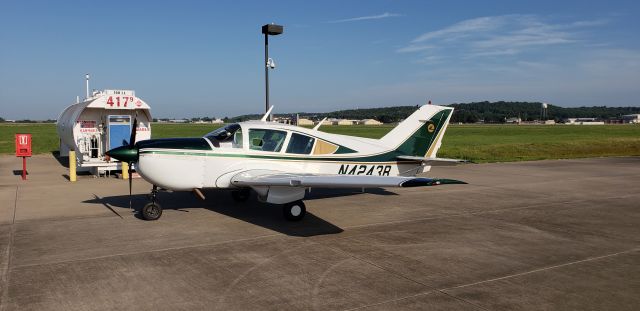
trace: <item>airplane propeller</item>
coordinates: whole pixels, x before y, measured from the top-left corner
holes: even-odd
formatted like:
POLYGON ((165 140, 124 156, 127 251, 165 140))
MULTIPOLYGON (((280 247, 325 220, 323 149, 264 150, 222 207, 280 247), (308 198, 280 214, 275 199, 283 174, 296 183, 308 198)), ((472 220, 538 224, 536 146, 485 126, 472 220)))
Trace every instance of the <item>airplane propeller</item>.
MULTIPOLYGON (((129 208, 132 209, 132 180, 133 182, 132 173, 132 167, 133 161, 129 161, 131 162, 126 162, 128 163, 129 189, 129 208)), ((129 149, 131 150, 135 148, 135 142, 137 130, 137 116, 134 120, 130 137, 129 144, 129 149)))
POLYGON ((138 151, 135 145, 136 141, 137 127, 138 123, 137 114, 133 121, 132 128, 130 138, 128 144, 110 150, 106 152, 109 157, 128 163, 129 185, 129 204, 130 210, 132 207, 132 177, 131 175, 133 170, 132 168, 132 164, 138 161, 138 151))

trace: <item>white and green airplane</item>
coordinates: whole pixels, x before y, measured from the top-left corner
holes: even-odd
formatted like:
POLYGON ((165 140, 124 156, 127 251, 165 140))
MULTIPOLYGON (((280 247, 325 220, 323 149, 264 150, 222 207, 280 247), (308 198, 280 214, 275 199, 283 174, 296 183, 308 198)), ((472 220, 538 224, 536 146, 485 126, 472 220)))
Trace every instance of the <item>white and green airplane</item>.
MULTIPOLYGON (((150 197, 151 201, 142 208, 141 215, 145 220, 157 220, 161 215, 162 209, 156 201, 158 188, 177 191, 191 190, 203 199, 202 189, 231 189, 233 198, 238 201, 248 200, 252 189, 260 201, 282 205, 285 218, 293 221, 302 219, 307 211, 303 202, 307 189, 315 187, 330 188, 413 187, 446 184, 465 184, 457 180, 414 177, 429 170, 434 165, 454 165, 465 161, 436 157, 453 111, 451 107, 424 105, 380 139, 372 139, 322 132, 318 130, 322 122, 312 129, 266 121, 273 106, 260 121, 249 121, 226 125, 199 138, 184 138, 152 139, 135 142, 135 129, 131 135, 130 144, 106 152, 111 157, 131 164, 136 163, 136 171, 153 186, 150 197)), ((129 188, 131 196, 131 178, 129 188)))

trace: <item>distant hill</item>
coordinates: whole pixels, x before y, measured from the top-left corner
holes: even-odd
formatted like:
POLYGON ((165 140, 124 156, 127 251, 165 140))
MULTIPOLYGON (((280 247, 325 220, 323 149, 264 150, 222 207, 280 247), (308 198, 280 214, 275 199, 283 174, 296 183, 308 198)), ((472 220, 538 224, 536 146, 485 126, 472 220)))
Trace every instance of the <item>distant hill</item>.
MULTIPOLYGON (((484 101, 469 103, 456 103, 448 105, 455 108, 451 122, 475 123, 483 120, 487 123, 500 123, 511 117, 519 117, 523 120, 533 121, 540 118, 541 108, 541 102, 507 102, 503 101, 493 102, 484 101)), ((391 107, 356 109, 343 110, 325 113, 313 113, 299 112, 300 117, 310 118, 316 120, 326 117, 331 118, 358 119, 375 119, 384 123, 398 122, 408 116, 416 110, 417 106, 398 106, 391 107)), ((552 105, 548 105, 547 118, 558 120, 572 117, 581 118, 591 117, 602 119, 618 118, 622 115, 640 113, 640 107, 609 107, 603 106, 566 108, 552 105)), ((235 117, 230 119, 231 122, 236 122, 254 119, 259 119, 263 115, 253 114, 235 117)), ((274 116, 291 116, 296 114, 277 114, 274 116)))
MULTIPOLYGON (((504 122, 505 118, 515 117, 519 117, 526 121, 531 121, 540 119, 542 102, 503 102, 505 101, 491 102, 485 101, 481 102, 453 104, 450 105, 456 109, 452 118, 452 122, 457 122, 472 123, 482 120, 486 123, 497 123, 504 122)), ((640 113, 640 107, 608 107, 604 106, 588 107, 578 107, 566 108, 552 105, 548 105, 547 114, 547 119, 559 121, 568 118, 592 118, 605 119, 620 118, 621 115, 637 113, 640 113)))

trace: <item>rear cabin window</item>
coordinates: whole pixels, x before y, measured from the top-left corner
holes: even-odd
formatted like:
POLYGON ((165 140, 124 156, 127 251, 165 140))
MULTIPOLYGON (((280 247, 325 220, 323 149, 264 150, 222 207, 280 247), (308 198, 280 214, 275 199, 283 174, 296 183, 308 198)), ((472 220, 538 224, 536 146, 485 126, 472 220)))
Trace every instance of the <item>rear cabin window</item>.
POLYGON ((318 140, 316 144, 315 148, 313 152, 314 155, 331 154, 335 153, 339 147, 338 146, 323 140, 318 140))
POLYGON ((282 131, 263 129, 249 129, 249 145, 251 150, 256 150, 274 152, 279 152, 282 148, 284 141, 286 137, 286 132, 282 131))
POLYGON ((287 153, 300 154, 310 154, 313 148, 314 143, 315 139, 311 137, 304 135, 293 133, 290 139, 289 144, 286 150, 287 153))

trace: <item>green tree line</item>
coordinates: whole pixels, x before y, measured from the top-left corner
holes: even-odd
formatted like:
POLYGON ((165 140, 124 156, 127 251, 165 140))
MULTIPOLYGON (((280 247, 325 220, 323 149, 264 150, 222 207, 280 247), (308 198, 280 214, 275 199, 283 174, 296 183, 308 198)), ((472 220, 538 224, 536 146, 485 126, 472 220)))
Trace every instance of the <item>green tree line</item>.
MULTIPOLYGON (((538 102, 515 102, 499 101, 495 102, 483 101, 484 102, 456 103, 448 105, 455 108, 451 122, 474 123, 478 122, 493 123, 503 123, 508 118, 520 117, 524 121, 540 120, 542 103, 538 102)), ((375 119, 384 123, 395 123, 404 119, 416 110, 418 106, 398 106, 391 107, 356 109, 343 110, 325 113, 310 113, 302 112, 297 114, 302 118, 307 118, 318 120, 324 117, 346 119, 375 119)), ((560 121, 567 118, 596 118, 605 120, 619 118, 623 115, 640 113, 640 107, 609 107, 603 106, 566 108, 553 105, 548 105, 545 119, 560 121)), ((263 115, 253 114, 229 118, 230 123, 254 119, 258 119, 263 115)), ((279 117, 290 117, 296 114, 275 114, 279 117)))

